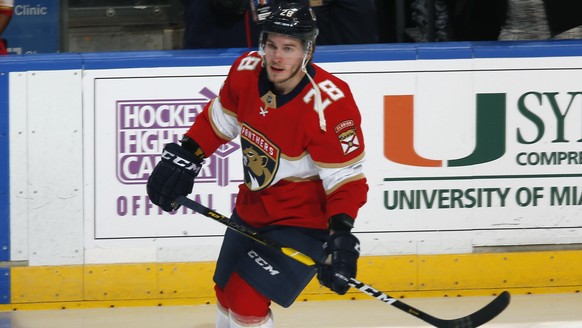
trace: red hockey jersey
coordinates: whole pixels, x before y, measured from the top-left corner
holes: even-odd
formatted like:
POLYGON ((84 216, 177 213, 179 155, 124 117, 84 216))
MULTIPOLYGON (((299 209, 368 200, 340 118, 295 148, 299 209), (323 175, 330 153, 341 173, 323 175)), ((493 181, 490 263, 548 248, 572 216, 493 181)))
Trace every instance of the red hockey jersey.
POLYGON ((364 156, 364 140, 360 125, 361 119, 359 111, 347 84, 314 64, 308 65, 308 72, 320 89, 326 124, 326 132, 321 129, 318 114, 314 109, 315 93, 312 85, 306 76, 293 91, 285 95, 276 95, 262 65, 262 60, 258 53, 250 52, 237 59, 232 66, 217 98, 210 101, 186 134, 200 145, 206 155, 212 154, 220 145, 239 136, 243 157, 244 184, 240 185, 236 203, 236 211, 241 218, 251 225, 257 227, 274 224, 323 229, 328 229, 328 218, 336 214, 343 213, 355 218, 359 209, 366 201, 368 188, 362 167, 364 156))

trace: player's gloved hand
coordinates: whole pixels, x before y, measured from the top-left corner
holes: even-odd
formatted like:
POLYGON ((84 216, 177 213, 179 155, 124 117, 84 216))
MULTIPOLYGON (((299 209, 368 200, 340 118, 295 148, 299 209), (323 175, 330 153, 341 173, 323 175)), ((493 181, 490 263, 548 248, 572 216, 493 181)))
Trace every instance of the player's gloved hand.
POLYGON ((147 192, 151 202, 160 207, 165 211, 169 212, 177 209, 179 206, 172 203, 179 196, 185 196, 191 193, 195 177, 198 175, 203 161, 201 157, 197 157, 192 150, 179 145, 175 143, 165 145, 160 162, 156 166, 150 176, 147 183, 147 192))
MULTIPOLYGON (((329 288, 338 294, 343 295, 348 291, 349 287, 348 282, 349 278, 355 278, 357 271, 357 262, 360 252, 360 244, 358 238, 349 232, 351 228, 340 231, 335 231, 330 235, 328 240, 324 245, 324 250, 328 258, 331 258, 331 264, 327 263, 318 267, 318 279, 321 284, 329 288)), ((353 224, 353 219, 351 223, 353 224)))

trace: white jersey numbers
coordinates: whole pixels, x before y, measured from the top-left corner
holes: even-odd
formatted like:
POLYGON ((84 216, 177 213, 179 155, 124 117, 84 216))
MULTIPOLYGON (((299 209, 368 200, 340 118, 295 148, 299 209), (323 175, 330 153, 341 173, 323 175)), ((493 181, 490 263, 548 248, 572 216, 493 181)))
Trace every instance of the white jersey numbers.
MULTIPOLYGON (((322 99, 322 109, 325 109, 329 105, 330 105, 332 101, 336 101, 344 97, 343 91, 337 87, 334 83, 329 80, 325 80, 317 84, 318 86, 328 97, 326 100, 322 99)), ((304 97, 303 99, 306 104, 312 101, 315 94, 315 89, 310 89, 308 93, 304 97)))
POLYGON ((333 83, 329 80, 324 80, 318 84, 321 90, 325 92, 329 97, 332 101, 336 101, 344 97, 344 93, 333 83))
POLYGON ((237 68, 238 71, 249 70, 254 70, 258 67, 256 66, 263 60, 260 58, 251 56, 247 56, 241 60, 240 63, 237 68))

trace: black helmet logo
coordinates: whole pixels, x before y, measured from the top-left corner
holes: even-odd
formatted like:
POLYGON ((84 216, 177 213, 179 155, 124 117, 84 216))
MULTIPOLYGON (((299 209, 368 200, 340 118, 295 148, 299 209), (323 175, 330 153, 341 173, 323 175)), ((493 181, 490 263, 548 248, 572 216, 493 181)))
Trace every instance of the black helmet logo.
POLYGON ((276 33, 290 36, 305 40, 314 42, 318 32, 316 17, 312 9, 307 5, 299 3, 294 3, 282 2, 265 20, 262 27, 264 32, 276 33))

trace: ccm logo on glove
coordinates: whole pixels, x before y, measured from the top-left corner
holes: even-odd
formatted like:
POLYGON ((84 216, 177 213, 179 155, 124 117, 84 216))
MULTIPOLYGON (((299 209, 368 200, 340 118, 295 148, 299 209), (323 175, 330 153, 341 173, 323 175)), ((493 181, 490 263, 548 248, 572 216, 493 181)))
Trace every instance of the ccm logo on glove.
POLYGON ((184 169, 194 172, 197 176, 201 168, 201 166, 189 161, 174 154, 165 149, 164 149, 162 154, 162 158, 165 160, 170 161, 184 169))

